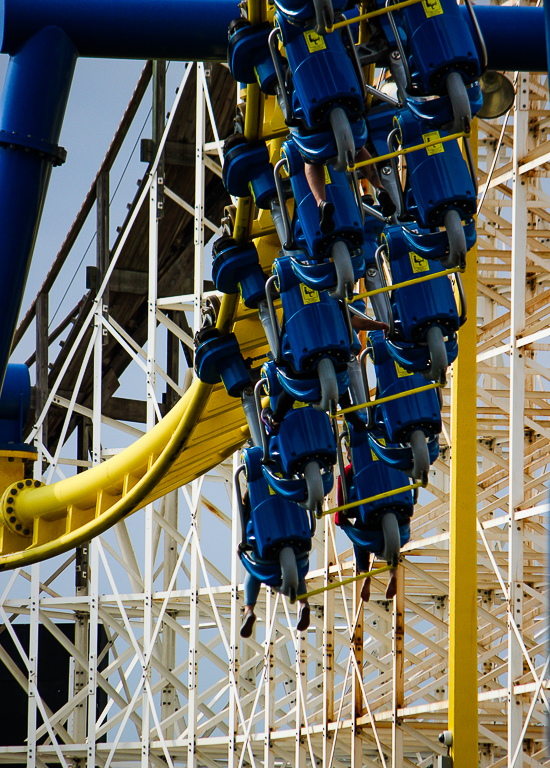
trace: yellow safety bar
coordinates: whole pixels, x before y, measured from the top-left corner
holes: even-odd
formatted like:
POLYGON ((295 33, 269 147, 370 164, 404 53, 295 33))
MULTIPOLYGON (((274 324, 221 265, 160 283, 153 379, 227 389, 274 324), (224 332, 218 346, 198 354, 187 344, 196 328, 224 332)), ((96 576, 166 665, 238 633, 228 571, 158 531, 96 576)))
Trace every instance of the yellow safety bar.
POLYGON ((393 496, 394 495, 416 489, 422 487, 427 487, 420 482, 416 482, 399 488, 387 491, 381 493, 358 501, 352 502, 323 511, 315 517, 319 519, 330 514, 333 514, 340 511, 345 511, 362 505, 393 496))
POLYGON ((331 415, 332 418, 336 418, 355 411, 393 401, 415 394, 417 394, 434 389, 443 387, 443 384, 439 382, 433 382, 433 383, 402 392, 391 395, 364 403, 352 406, 342 409, 331 415))
POLYGON ((348 19, 334 24, 328 31, 331 32, 336 29, 351 25, 357 22, 364 21, 376 17, 397 11, 424 1, 425 0, 404 0, 404 1, 391 6, 389 6, 348 19))
POLYGON ((347 167, 348 172, 352 172, 358 168, 364 167, 373 164, 404 155, 451 141, 457 139, 470 137, 470 132, 463 131, 443 137, 439 137, 433 140, 428 140, 420 144, 405 148, 380 156, 372 157, 369 159, 356 163, 352 166, 347 167))
POLYGON ((458 273, 464 273, 465 269, 463 268, 458 267, 454 268, 450 268, 441 272, 428 274, 423 276, 399 283, 394 284, 358 294, 359 295, 354 295, 352 299, 346 299, 350 304, 359 299, 366 298, 376 295, 397 290, 401 288, 407 287, 434 279, 458 273))
POLYGON ((369 577, 378 575, 393 569, 392 565, 387 565, 365 573, 361 573, 355 576, 342 580, 338 580, 333 583, 328 585, 297 596, 294 600, 289 601, 293 605, 298 601, 309 599, 310 597, 327 592, 369 577))

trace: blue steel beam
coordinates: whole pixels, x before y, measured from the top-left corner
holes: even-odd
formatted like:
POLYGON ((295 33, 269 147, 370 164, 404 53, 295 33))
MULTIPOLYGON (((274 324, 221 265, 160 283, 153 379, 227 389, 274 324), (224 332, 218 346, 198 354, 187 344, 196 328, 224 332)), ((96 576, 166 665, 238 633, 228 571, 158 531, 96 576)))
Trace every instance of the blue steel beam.
POLYGON ((0 0, 0 26, 1 52, 13 53, 31 35, 48 26, 59 26, 73 42, 80 56, 129 59, 209 60, 227 60, 227 29, 230 21, 240 15, 238 0, 0 0))
MULTIPOLYGON (((476 5, 474 9, 476 17, 482 32, 487 50, 489 69, 499 71, 548 72, 543 8, 523 6, 488 6, 476 5)), ((473 30, 466 7, 461 5, 461 10, 473 30)))
POLYGON ((64 161, 65 153, 58 145, 64 115, 77 59, 76 49, 65 33, 53 26, 38 32, 25 42, 10 60, 0 103, 0 309, 2 321, 0 340, 0 388, 3 383, 12 341, 52 169, 64 161))

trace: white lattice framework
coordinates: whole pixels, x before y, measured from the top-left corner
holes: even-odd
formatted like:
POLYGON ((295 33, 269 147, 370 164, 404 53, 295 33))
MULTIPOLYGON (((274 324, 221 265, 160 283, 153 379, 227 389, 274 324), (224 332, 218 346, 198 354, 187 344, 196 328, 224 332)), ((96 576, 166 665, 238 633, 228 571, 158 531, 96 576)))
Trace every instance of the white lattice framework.
MULTIPOLYGON (((255 636, 245 642, 238 633, 243 602, 241 566, 235 551, 240 538, 231 479, 238 457, 133 516, 90 544, 88 585, 74 594, 74 554, 2 576, 0 621, 14 639, 14 624, 30 622, 30 647, 22 672, 0 646, 0 658, 28 695, 28 741, 25 747, 0 747, 0 762, 67 765, 218 766, 374 766, 431 766, 446 751, 436 737, 447 726, 449 489, 450 433, 449 390, 445 394, 443 449, 414 517, 412 541, 405 547, 401 571, 403 588, 392 603, 384 600, 384 579, 374 579, 371 602, 363 606, 356 584, 313 597, 310 631, 297 635, 295 609, 274 593, 262 590, 255 636), (41 698, 36 685, 40 624, 60 640, 71 656, 71 688, 66 706, 54 713, 41 698), (76 623, 74 644, 60 632, 58 622, 76 623), (97 659, 98 626, 104 626, 109 645, 97 659), (107 692, 107 708, 97 711, 97 689, 107 692)), ((550 435, 548 343, 550 306, 550 193, 545 183, 550 161, 546 132, 550 119, 545 78, 519 74, 516 106, 506 118, 479 124, 480 189, 478 307, 478 645, 480 766, 541 766, 547 764, 542 739, 547 700, 545 592, 546 505, 550 435)), ((117 334, 122 347, 131 354, 148 390, 148 428, 155 423, 158 378, 167 378, 155 356, 167 328, 156 295, 157 222, 154 178, 143 205, 150 205, 149 336, 143 350, 99 313, 95 319, 96 333, 87 353, 95 360, 93 459, 96 463, 118 444, 112 426, 130 434, 136 429, 101 418, 101 329, 117 334)), ((203 197, 205 163, 220 174, 220 144, 204 145, 205 124, 211 117, 204 67, 197 66, 197 125, 195 201, 180 201, 166 189, 167 203, 195 211, 195 295, 161 303, 192 312, 195 331, 200 323, 205 232, 203 197)), ((352 550, 329 518, 323 518, 315 538, 308 584, 310 590, 354 572, 352 550)), ((55 457, 47 456, 59 477, 68 449, 61 446, 55 457)), ((469 322, 476 322, 475 308, 469 307, 469 322)))

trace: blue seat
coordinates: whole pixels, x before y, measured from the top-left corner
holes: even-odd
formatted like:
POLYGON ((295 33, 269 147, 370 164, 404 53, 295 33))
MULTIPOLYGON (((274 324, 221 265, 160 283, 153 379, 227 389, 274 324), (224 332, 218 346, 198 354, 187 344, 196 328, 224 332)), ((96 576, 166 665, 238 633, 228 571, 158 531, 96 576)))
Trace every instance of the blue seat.
MULTIPOLYGON (((295 216, 294 237, 297 250, 296 259, 302 261, 301 251, 305 253, 307 259, 315 262, 328 260, 330 256, 330 249, 336 241, 344 241, 351 251, 357 251, 363 244, 365 235, 358 205, 345 174, 335 172, 330 165, 326 167, 325 179, 326 199, 334 205, 335 211, 334 219, 335 228, 331 234, 323 234, 319 228, 319 214, 317 204, 305 176, 303 160, 292 137, 283 144, 282 153, 290 179, 295 202, 295 216)), ((357 260, 354 264, 354 274, 358 280, 364 270, 363 256, 359 252, 355 256, 357 260)))
POLYGON ((298 279, 288 257, 280 257, 274 261, 273 270, 276 280, 276 284, 281 296, 283 311, 282 355, 283 363, 291 367, 292 372, 301 373, 314 371, 322 358, 327 357, 336 364, 345 365, 350 361, 352 340, 349 327, 342 306, 325 292, 313 290, 298 279))
POLYGON ((298 575, 298 583, 306 577, 309 567, 309 553, 311 549, 312 531, 312 524, 307 511, 291 501, 273 493, 263 475, 261 461, 263 452, 258 446, 244 450, 243 456, 248 484, 250 511, 247 517, 241 503, 243 539, 238 550, 243 566, 254 578, 268 586, 278 589, 282 582, 281 564, 279 558, 281 550, 290 546, 295 553, 298 575))
POLYGON ((277 81, 276 73, 268 45, 268 38, 272 29, 271 25, 267 22, 252 26, 246 19, 240 17, 231 22, 229 29, 228 56, 228 65, 234 79, 238 82, 248 84, 258 82, 262 91, 268 94, 275 94, 277 81))
POLYGON ((271 200, 277 196, 273 172, 273 167, 270 162, 268 149, 264 141, 247 142, 242 134, 234 134, 226 140, 224 147, 224 163, 222 179, 225 187, 231 195, 239 197, 248 197, 252 195, 256 205, 260 208, 269 209, 271 200))
MULTIPOLYGON (((296 401, 284 417, 277 433, 268 437, 267 460, 262 467, 265 478, 275 492, 292 501, 304 502, 308 495, 307 483, 303 473, 306 466, 313 461, 320 466, 324 495, 331 490, 333 483, 333 467, 336 461, 336 448, 334 436, 328 415, 303 402, 296 401)), ((275 410, 278 398, 283 390, 275 364, 271 361, 263 365, 262 376, 266 379, 271 408, 275 410)))
POLYGON ((455 0, 426 0, 428 1, 406 7, 401 11, 407 39, 407 48, 412 79, 424 95, 434 95, 446 93, 445 81, 449 73, 458 71, 467 85, 479 79, 482 73, 475 42, 455 0))
MULTIPOLYGON (((435 452, 438 436, 442 428, 440 406, 435 389, 422 392, 403 396, 398 399, 375 406, 369 423, 373 449, 377 456, 392 466, 407 473, 423 482, 427 482, 427 471, 437 456, 435 452)), ((392 395, 404 393, 426 385, 425 379, 419 373, 411 373, 403 368, 393 359, 388 348, 388 344, 382 331, 370 331, 368 337, 368 351, 375 368, 377 384, 376 399, 381 399, 392 395)))
POLYGON ((229 395, 233 397, 240 397, 243 389, 250 385, 250 375, 242 356, 237 339, 233 333, 222 335, 215 326, 200 330, 195 341, 197 347, 195 353, 195 370, 199 379, 204 382, 213 385, 222 381, 229 395))
POLYGON ((292 90, 291 94, 293 118, 303 122, 305 127, 314 128, 329 127, 328 119, 330 111, 336 107, 342 108, 351 120, 361 117, 364 108, 363 89, 352 61, 346 49, 343 38, 339 30, 324 36, 319 35, 312 29, 305 29, 300 25, 292 23, 278 10, 275 16, 275 24, 279 29, 280 38, 284 47, 292 77, 292 90))
POLYGON ((223 236, 214 242, 212 252, 213 256, 212 275, 217 290, 228 294, 241 293, 244 304, 249 308, 255 308, 265 297, 265 285, 266 279, 260 266, 257 249, 253 243, 241 243, 237 244, 231 236, 223 236))
MULTIPOLYGON (((439 352, 447 359, 443 363, 445 369, 455 360, 458 352, 457 331, 462 323, 449 277, 445 276, 395 290, 391 295, 390 304, 393 326, 387 342, 387 348, 391 356, 402 366, 410 371, 423 373, 430 369, 430 345, 434 345, 437 336, 440 345, 442 340, 446 349, 439 352), (440 334, 429 333, 432 328, 439 328, 440 334)), ((433 275, 443 271, 438 262, 428 260, 411 249, 410 238, 405 237, 405 230, 398 226, 386 227, 383 236, 393 284, 406 282, 425 275, 433 275)), ((462 320, 466 314, 462 311, 462 320)))
MULTIPOLYGON (((296 25, 303 25, 315 19, 315 9, 313 0, 274 0, 277 10, 286 17, 288 21, 296 25)), ((332 5, 335 12, 346 10, 347 6, 354 5, 348 0, 332 0, 332 5)))
POLYGON ((469 219, 476 213, 476 191, 466 163, 456 139, 439 145, 436 140, 449 134, 445 131, 433 131, 432 127, 418 120, 407 110, 399 110, 396 117, 401 147, 407 148, 430 141, 434 146, 406 154, 407 174, 407 185, 405 190, 407 210, 422 228, 430 228, 444 225, 444 218, 448 211, 456 210, 462 220, 469 219))

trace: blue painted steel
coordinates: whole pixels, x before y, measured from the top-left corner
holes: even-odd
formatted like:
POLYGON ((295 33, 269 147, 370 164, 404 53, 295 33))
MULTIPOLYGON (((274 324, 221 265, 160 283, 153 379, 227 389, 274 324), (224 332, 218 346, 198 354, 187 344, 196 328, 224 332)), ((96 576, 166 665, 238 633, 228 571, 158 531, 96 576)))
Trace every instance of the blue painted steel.
POLYGON ((311 548, 311 530, 309 516, 305 509, 290 501, 273 493, 263 475, 261 462, 263 454, 261 448, 254 447, 244 451, 244 461, 248 485, 250 505, 250 519, 247 524, 247 543, 253 546, 256 555, 260 560, 277 559, 281 549, 286 546, 291 546, 297 555, 307 553, 311 548))
MULTIPOLYGON (((445 336, 455 334, 460 328, 460 319, 450 279, 446 276, 396 290, 392 293, 391 300, 393 316, 398 340, 408 342, 423 342, 429 327, 438 326, 445 336)), ((393 283, 406 282, 422 275, 433 274, 443 271, 437 262, 427 260, 411 249, 402 229, 399 225, 386 228, 383 236, 386 243, 393 283)))
MULTIPOLYGON (((388 443, 407 443, 413 431, 420 429, 429 439, 441 432, 441 416, 439 404, 435 389, 406 396, 374 407, 374 421, 377 428, 383 430, 388 443)), ((419 387, 425 386, 426 382, 420 374, 407 372, 399 369, 390 354, 382 331, 371 331, 368 337, 369 353, 374 364, 377 378, 377 399, 400 393, 404 393, 419 387)))
POLYGON ((350 332, 340 304, 326 293, 313 290, 299 281, 293 270, 288 257, 282 257, 275 260, 273 267, 282 301, 284 321, 282 348, 284 362, 297 372, 315 371, 318 363, 322 358, 329 358, 336 364, 347 364, 350 359, 350 332))
POLYGON ((424 94, 446 94, 445 79, 450 72, 459 72, 466 83, 471 83, 482 74, 474 40, 478 37, 471 34, 468 26, 460 15, 459 7, 455 0, 439 0, 437 12, 427 13, 424 6, 420 4, 410 6, 402 10, 402 15, 407 38, 412 80, 419 85, 424 94))
POLYGON ((240 134, 235 134, 231 139, 231 143, 226 142, 227 150, 224 150, 223 183, 229 193, 234 196, 245 197, 252 195, 256 204, 259 208, 269 208, 271 200, 276 197, 277 193, 275 185, 273 167, 270 162, 268 149, 264 141, 247 142, 244 138, 239 142, 240 134))
POLYGON ((198 377, 204 382, 211 384, 216 384, 222 381, 229 395, 233 397, 240 397, 243 389, 250 384, 250 377, 240 352, 238 341, 233 333, 222 335, 215 329, 211 329, 207 337, 199 344, 195 354, 195 369, 198 377))
POLYGON ((222 236, 213 244, 213 255, 212 276, 217 289, 228 294, 241 293, 244 304, 249 308, 257 307, 258 303, 265 298, 265 285, 266 279, 260 266, 257 249, 253 243, 243 243, 237 244, 233 238, 228 236, 222 236))
MULTIPOLYGON (((81 56, 116 58, 156 58, 194 60, 225 60, 227 47, 227 28, 232 19, 239 15, 238 0, 144 0, 63 0, 0 0, 0 52, 14 54, 34 34, 47 27, 56 26, 64 30, 71 39, 81 56)), ((548 72, 543 8, 488 6, 476 5, 475 12, 487 46, 489 69, 548 72)), ((468 18, 467 7, 461 6, 460 11, 468 18)), ((311 4, 308 0, 297 4, 305 7, 311 4)))
POLYGON ((406 110, 400 110, 396 118, 400 131, 400 139, 404 148, 418 145, 428 140, 434 142, 433 148, 421 149, 406 155, 408 193, 406 199, 408 210, 421 227, 442 226, 445 213, 449 210, 457 210, 462 218, 470 218, 476 211, 476 192, 467 165, 456 139, 437 146, 437 139, 447 136, 448 132, 442 130, 434 137, 431 125, 419 121, 406 110))
MULTIPOLYGON (((346 175, 335 171, 330 165, 326 166, 325 177, 326 200, 334 204, 335 212, 333 217, 335 228, 331 234, 322 234, 319 228, 319 214, 318 207, 305 175, 304 164, 299 151, 291 138, 282 145, 282 155, 289 169, 292 188, 296 203, 297 219, 295 229, 296 246, 307 251, 309 259, 319 259, 327 256, 335 240, 344 240, 353 250, 362 246, 364 239, 364 234, 360 212, 346 175)), ((362 272, 355 276, 358 280, 362 272)))
POLYGON ((246 83, 258 83, 263 91, 270 94, 274 93, 277 79, 273 62, 268 45, 268 38, 272 28, 268 21, 252 27, 249 22, 240 17, 234 27, 235 32, 230 29, 230 34, 228 46, 228 63, 232 75, 237 82, 246 83))
POLYGON ((132 0, 29 0, 0 0, 0 38, 2 42, 1 52, 15 53, 28 38, 44 28, 56 26, 62 29, 73 42, 80 56, 133 59, 214 60, 227 60, 227 31, 230 21, 239 15, 238 0, 132 0))
MULTIPOLYGON (((487 50, 489 69, 500 71, 548 72, 543 8, 528 7, 486 6, 477 3, 475 7, 475 15, 482 32, 487 50)), ((473 29, 466 6, 461 6, 460 10, 467 20, 473 35, 473 29)))
POLYGON ((10 60, 0 104, 0 298, 3 322, 0 344, 0 386, 4 377, 42 211, 53 165, 62 161, 63 153, 58 146, 62 123, 76 61, 76 50, 63 31, 51 27, 35 35, 10 60))
POLYGON ((29 452, 35 452, 34 448, 23 442, 22 432, 29 416, 31 396, 31 387, 29 371, 26 365, 10 364, 7 368, 4 384, 0 398, 0 450, 19 450, 29 452))
POLYGON ((351 119, 360 117, 364 108, 362 88, 339 31, 322 37, 310 29, 304 31, 302 26, 288 22, 283 15, 278 12, 275 17, 292 75, 292 107, 295 119, 304 121, 308 128, 328 126, 328 117, 331 110, 336 107, 344 109, 351 119))

